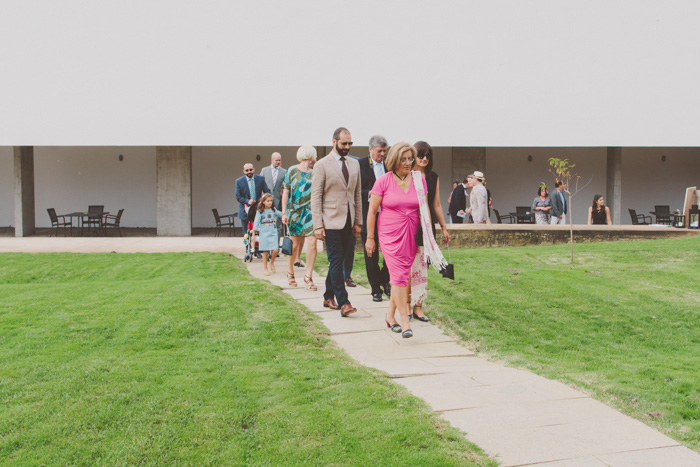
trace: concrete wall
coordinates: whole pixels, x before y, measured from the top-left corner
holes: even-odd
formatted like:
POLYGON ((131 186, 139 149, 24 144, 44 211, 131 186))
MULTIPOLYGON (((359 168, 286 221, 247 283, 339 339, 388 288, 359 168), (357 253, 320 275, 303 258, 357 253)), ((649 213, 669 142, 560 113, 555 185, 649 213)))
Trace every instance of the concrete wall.
POLYGON ((0 227, 14 226, 14 164, 13 147, 3 146, 0 149, 0 227))
MULTIPOLYGON (((607 164, 606 148, 486 148, 486 167, 485 174, 494 205, 501 213, 514 212, 516 206, 531 206, 541 182, 545 182, 551 193, 554 185, 554 177, 549 171, 549 157, 568 158, 570 163, 576 164, 575 172, 581 175, 580 186, 584 185, 592 178, 590 184, 573 198, 573 223, 586 224, 588 209, 596 192, 605 195, 607 164), (527 160, 531 154, 532 162, 527 160)), ((496 222, 495 215, 492 215, 492 222, 496 222)))
POLYGON ((700 187, 700 148, 622 148, 622 190, 623 222, 627 224, 631 222, 627 208, 635 209, 639 213, 647 214, 654 209, 654 205, 669 205, 672 210, 678 209, 682 210, 686 188, 692 186, 700 187), (661 160, 665 154, 666 162, 661 160))
POLYGON ((156 176, 155 147, 35 147, 34 154, 36 200, 36 227, 50 227, 50 222, 46 209, 54 207, 59 214, 86 210, 90 204, 103 204, 106 211, 116 213, 121 207, 125 209, 121 222, 122 227, 154 227, 156 216, 156 176), (123 161, 119 161, 119 155, 123 155, 123 161))

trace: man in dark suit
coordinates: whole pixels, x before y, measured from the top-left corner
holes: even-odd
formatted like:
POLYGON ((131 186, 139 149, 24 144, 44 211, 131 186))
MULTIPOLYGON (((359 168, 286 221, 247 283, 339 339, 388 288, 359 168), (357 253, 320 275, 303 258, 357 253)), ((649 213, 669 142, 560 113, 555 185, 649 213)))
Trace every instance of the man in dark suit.
MULTIPOLYGON (((363 221, 361 233, 362 245, 366 243, 367 237, 366 224, 369 205, 369 199, 370 193, 377 178, 386 173, 386 168, 383 161, 386 155, 388 143, 384 137, 376 135, 369 140, 369 156, 359 159, 361 182, 362 211, 363 221)), ((368 280, 370 284, 373 301, 382 302, 382 286, 387 296, 390 296, 391 289, 388 270, 385 263, 380 270, 379 263, 379 254, 368 256, 364 248, 363 249, 368 280)), ((375 223, 375 238, 378 238, 377 223, 375 223)))
MULTIPOLYGON (((263 176, 254 174, 254 166, 250 163, 245 163, 243 169, 244 175, 236 180, 236 197, 239 203, 239 210, 238 214, 243 226, 244 231, 246 230, 248 213, 251 209, 254 210, 257 203, 261 198, 263 193, 271 193, 267 185, 263 176)), ((257 249, 254 253, 256 257, 261 258, 262 256, 257 249)), ((254 245, 254 239, 251 237, 251 245, 254 245)))
POLYGON ((453 190, 448 210, 452 219, 452 224, 462 224, 464 220, 464 217, 459 216, 460 210, 463 215, 467 207, 467 200, 466 189, 468 180, 465 178, 461 184, 460 184, 453 190))

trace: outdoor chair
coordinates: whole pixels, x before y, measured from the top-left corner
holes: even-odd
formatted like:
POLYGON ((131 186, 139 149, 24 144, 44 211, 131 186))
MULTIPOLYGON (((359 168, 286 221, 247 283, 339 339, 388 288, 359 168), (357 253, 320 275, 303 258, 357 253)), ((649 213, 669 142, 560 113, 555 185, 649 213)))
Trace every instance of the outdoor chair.
POLYGON ((89 205, 87 214, 82 216, 81 236, 86 226, 90 235, 94 230, 99 236, 102 231, 103 218, 104 210, 104 205, 89 205))
POLYGON ((503 220, 508 220, 510 224, 512 224, 514 219, 513 215, 509 214, 505 215, 500 215, 498 210, 494 209, 493 210, 496 216, 498 225, 499 224, 503 224, 503 220))
POLYGON ((628 209, 630 214, 631 218, 632 225, 647 225, 651 224, 652 220, 651 216, 649 216, 641 214, 637 214, 635 209, 628 209))
POLYGON ((117 215, 103 215, 103 222, 102 226, 106 237, 107 228, 116 228, 121 238, 122 234, 120 228, 120 223, 121 217, 125 209, 120 209, 117 215))
POLYGON ((655 211, 649 213, 654 215, 656 219, 655 224, 664 224, 671 225, 671 218, 670 207, 667 205, 655 205, 655 211))
POLYGON ((236 216, 235 214, 223 215, 219 215, 217 209, 213 207, 212 211, 214 215, 217 229, 215 235, 217 237, 219 236, 221 229, 225 227, 229 230, 229 236, 232 236, 234 231, 235 225, 234 221, 236 216))
POLYGON ((516 206, 516 223, 521 224, 535 224, 534 217, 531 213, 531 207, 527 206, 516 206))
POLYGON ((72 218, 67 215, 57 215, 54 208, 49 208, 47 209, 51 222, 50 238, 52 235, 55 228, 56 230, 56 236, 58 236, 59 227, 63 227, 66 232, 70 226, 70 234, 72 237, 72 218))

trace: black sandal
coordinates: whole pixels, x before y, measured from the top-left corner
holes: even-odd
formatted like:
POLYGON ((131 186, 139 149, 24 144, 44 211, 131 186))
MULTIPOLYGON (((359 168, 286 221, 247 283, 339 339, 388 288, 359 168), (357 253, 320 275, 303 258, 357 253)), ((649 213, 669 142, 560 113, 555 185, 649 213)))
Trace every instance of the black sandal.
POLYGON ((422 305, 414 305, 412 314, 414 318, 422 322, 428 322, 431 320, 426 316, 418 316, 416 313, 416 308, 420 308, 422 312, 422 305))

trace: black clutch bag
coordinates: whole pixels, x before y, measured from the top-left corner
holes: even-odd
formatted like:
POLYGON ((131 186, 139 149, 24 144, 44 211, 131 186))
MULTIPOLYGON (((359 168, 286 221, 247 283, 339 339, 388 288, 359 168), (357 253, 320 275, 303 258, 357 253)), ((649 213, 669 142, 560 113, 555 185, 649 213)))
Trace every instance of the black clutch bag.
POLYGON ((415 240, 417 246, 424 246, 423 239, 423 232, 421 227, 419 227, 416 233, 415 240))

